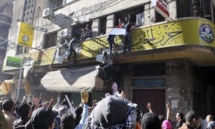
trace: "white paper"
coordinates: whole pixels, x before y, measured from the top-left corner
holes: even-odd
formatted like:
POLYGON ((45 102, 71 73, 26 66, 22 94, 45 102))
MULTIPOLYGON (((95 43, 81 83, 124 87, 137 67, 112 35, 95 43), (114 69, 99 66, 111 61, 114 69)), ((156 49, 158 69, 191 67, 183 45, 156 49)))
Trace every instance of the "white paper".
POLYGON ((171 100, 171 105, 172 109, 178 108, 178 104, 179 100, 175 99, 176 100, 171 100))

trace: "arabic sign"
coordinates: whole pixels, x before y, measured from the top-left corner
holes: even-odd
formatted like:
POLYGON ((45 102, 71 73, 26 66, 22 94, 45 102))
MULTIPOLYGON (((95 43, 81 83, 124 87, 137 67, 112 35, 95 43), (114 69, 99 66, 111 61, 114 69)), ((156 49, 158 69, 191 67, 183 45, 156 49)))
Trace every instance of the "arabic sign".
POLYGON ((21 63, 21 58, 17 57, 7 56, 6 65, 6 66, 19 67, 20 67, 21 63))
POLYGON ((209 44, 209 43, 203 40, 202 39, 200 34, 199 33, 199 29, 202 25, 207 24, 211 26, 211 32, 214 32, 214 25, 210 22, 206 20, 187 19, 189 20, 183 20, 178 22, 168 23, 163 24, 155 26, 139 29, 135 31, 132 32, 132 51, 138 51, 154 49, 161 48, 177 46, 186 45, 200 45, 214 47, 215 49, 215 42, 209 44))
POLYGON ((23 46, 32 47, 33 37, 33 31, 34 33, 33 29, 34 30, 32 25, 22 22, 20 22, 19 25, 18 33, 17 44, 23 46))
POLYGON ((160 14, 165 18, 168 18, 169 16, 168 6, 166 2, 163 0, 151 0, 151 7, 153 8, 160 14))

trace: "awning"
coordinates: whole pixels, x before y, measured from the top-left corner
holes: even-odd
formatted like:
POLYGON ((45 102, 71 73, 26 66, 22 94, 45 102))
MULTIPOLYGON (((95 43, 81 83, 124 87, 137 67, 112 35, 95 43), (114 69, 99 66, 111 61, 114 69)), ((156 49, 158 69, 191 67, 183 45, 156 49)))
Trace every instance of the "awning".
POLYGON ((0 90, 0 95, 4 95, 8 94, 11 90, 10 91, 11 87, 11 83, 12 84, 15 82, 12 80, 5 80, 1 83, 0 90))
POLYGON ((66 92, 79 92, 83 90, 91 91, 94 90, 102 90, 103 88, 103 81, 98 77, 97 76, 98 71, 96 68, 96 66, 89 66, 91 67, 78 68, 62 69, 64 70, 53 71, 48 73, 41 79, 41 83, 43 87, 49 91, 66 92))

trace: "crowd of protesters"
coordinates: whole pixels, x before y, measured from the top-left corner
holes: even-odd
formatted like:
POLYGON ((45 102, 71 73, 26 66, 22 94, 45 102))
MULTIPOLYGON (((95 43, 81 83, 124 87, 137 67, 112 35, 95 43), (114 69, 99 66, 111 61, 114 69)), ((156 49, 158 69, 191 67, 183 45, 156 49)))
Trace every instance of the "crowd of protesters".
POLYGON ((149 112, 143 113, 139 105, 128 100, 128 99, 123 91, 116 91, 116 86, 114 89, 112 86, 112 92, 105 95, 103 99, 98 102, 95 99, 91 107, 88 105, 89 95, 87 91, 81 91, 81 103, 79 106, 75 107, 66 95, 65 98, 61 103, 55 103, 53 99, 49 101, 44 101, 41 96, 32 100, 26 100, 25 96, 23 97, 23 101, 14 103, 13 99, 7 99, 1 100, 0 121, 0 129, 215 129, 215 123, 212 115, 208 115, 204 121, 197 112, 193 111, 189 111, 185 116, 181 112, 177 112, 176 115, 177 124, 174 126, 170 117, 170 103, 166 103, 167 112, 166 116, 160 115, 155 114, 152 109, 152 106, 150 102, 146 104, 149 112))

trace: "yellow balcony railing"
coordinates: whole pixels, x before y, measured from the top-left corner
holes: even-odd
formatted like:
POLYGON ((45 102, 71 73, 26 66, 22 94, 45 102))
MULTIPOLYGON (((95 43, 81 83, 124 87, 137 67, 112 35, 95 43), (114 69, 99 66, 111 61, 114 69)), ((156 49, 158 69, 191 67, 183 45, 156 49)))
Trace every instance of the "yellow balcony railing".
MULTIPOLYGON (((205 46, 215 48, 214 31, 214 24, 205 19, 188 18, 190 19, 185 19, 173 22, 165 23, 139 28, 132 31, 132 51, 130 52, 144 51, 163 48, 180 46, 187 45, 194 45, 205 46)), ((104 50, 109 49, 109 45, 107 41, 106 36, 103 36, 89 39, 75 45, 77 53, 77 60, 81 61, 79 60, 94 58, 104 50)), ((56 63, 54 60, 55 53, 57 48, 48 49, 40 52, 30 53, 25 55, 32 58, 36 61, 34 66, 40 66, 52 64, 56 63)), ((117 46, 121 46, 123 41, 123 36, 118 36, 115 40, 117 46)))

